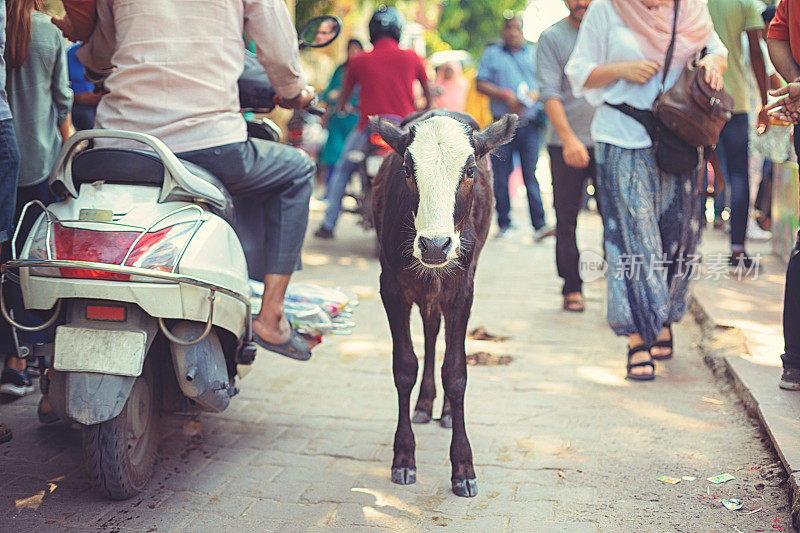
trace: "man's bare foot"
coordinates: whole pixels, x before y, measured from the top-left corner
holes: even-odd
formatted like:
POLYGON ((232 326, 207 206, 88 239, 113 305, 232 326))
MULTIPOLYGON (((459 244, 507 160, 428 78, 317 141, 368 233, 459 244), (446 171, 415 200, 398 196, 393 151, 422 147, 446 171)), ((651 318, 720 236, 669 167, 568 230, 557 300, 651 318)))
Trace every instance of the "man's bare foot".
POLYGON ((563 309, 573 312, 583 312, 585 309, 585 304, 583 296, 581 292, 571 292, 564 295, 563 304, 563 309))
MULTIPOLYGON (((272 344, 282 344, 288 341, 292 332, 289 322, 284 314, 279 315, 279 317, 270 319, 259 314, 253 321, 253 332, 259 337, 265 341, 272 344)), ((310 349, 316 346, 319 342, 304 335, 301 335, 303 339, 308 345, 310 349)))

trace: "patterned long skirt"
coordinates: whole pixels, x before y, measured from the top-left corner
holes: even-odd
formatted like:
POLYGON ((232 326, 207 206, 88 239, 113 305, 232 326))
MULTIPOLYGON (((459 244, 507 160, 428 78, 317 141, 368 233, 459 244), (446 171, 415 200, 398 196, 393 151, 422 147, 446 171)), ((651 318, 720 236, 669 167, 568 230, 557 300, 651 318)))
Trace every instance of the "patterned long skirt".
POLYGON ((696 170, 680 176, 661 173, 656 167, 653 148, 627 149, 599 142, 595 153, 598 166, 598 187, 604 224, 604 242, 607 265, 607 319, 613 331, 618 335, 640 334, 647 343, 653 343, 662 327, 680 321, 687 307, 689 282, 699 271, 699 257, 696 253, 700 230, 701 203, 698 199, 696 170))

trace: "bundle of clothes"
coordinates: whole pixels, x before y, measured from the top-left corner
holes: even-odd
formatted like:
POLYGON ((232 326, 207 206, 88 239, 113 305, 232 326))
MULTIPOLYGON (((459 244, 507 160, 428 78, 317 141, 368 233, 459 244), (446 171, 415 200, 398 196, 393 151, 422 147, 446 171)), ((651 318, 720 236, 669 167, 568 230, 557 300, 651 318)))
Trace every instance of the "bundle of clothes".
MULTIPOLYGON (((287 288, 284 304, 284 311, 287 317, 297 332, 310 337, 320 342, 323 336, 330 335, 350 335, 355 324, 352 318, 354 310, 359 304, 357 295, 343 288, 335 287, 325 287, 304 283, 291 283, 287 288)), ((260 311, 261 300, 264 290, 264 284, 250 279, 252 314, 256 315, 260 311)))

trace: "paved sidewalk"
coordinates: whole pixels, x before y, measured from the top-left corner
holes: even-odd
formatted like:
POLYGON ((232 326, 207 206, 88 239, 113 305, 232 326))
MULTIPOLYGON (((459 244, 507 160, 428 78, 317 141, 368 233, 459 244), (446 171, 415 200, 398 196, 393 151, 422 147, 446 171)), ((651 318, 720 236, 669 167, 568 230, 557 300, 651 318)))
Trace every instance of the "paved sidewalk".
MULTIPOLYGON (((370 238, 345 215, 334 242, 309 241, 301 280, 350 287, 361 295, 354 335, 325 341, 309 363, 299 363, 262 352, 227 412, 203 416, 200 435, 184 436, 180 417, 167 419, 155 477, 143 494, 125 502, 106 502, 91 489, 82 468, 79 433, 64 426, 40 427, 35 419, 36 396, 0 405, 0 419, 14 428, 14 441, 0 447, 0 531, 335 531, 579 532, 604 531, 790 531, 786 474, 730 388, 704 365, 698 346, 701 332, 690 316, 676 327, 676 358, 658 366, 659 378, 650 384, 624 381, 624 340, 614 337, 603 320, 604 284, 600 281, 587 285, 588 312, 579 315, 564 312, 555 271, 553 239, 534 245, 524 231, 516 241, 490 241, 480 262, 472 324, 511 338, 503 343, 470 340, 467 353, 483 351, 515 358, 508 366, 470 367, 466 401, 467 428, 474 454, 479 486, 477 498, 461 499, 450 493, 448 454, 449 432, 434 424, 416 426, 418 482, 410 486, 392 485, 389 476, 397 401, 391 375, 391 342, 377 292, 378 268, 370 238), (705 481, 707 477, 730 472, 737 479, 717 486, 705 481), (736 512, 725 509, 721 499, 740 498, 746 508, 736 512), (674 486, 656 480, 661 475, 693 477, 674 486)), ((582 216, 581 245, 600 251, 600 219, 595 214, 582 216)), ((415 316, 414 341, 421 355, 421 325, 415 316)), ((516 205, 517 221, 524 226, 524 206, 516 205)), ((434 414, 441 406, 441 386, 434 414)))
POLYGON ((780 355, 783 351, 782 313, 786 263, 770 253, 769 242, 748 242, 750 254, 760 255, 761 262, 757 276, 748 276, 742 279, 735 275, 724 278, 718 277, 720 271, 708 266, 727 251, 728 235, 718 231, 708 230, 705 235, 702 249, 706 265, 703 278, 694 285, 695 314, 709 331, 707 346, 710 352, 720 360, 724 368, 732 377, 741 398, 766 428, 772 443, 790 477, 793 494, 792 514, 795 526, 800 527, 800 393, 778 389, 777 383, 781 373, 780 355))

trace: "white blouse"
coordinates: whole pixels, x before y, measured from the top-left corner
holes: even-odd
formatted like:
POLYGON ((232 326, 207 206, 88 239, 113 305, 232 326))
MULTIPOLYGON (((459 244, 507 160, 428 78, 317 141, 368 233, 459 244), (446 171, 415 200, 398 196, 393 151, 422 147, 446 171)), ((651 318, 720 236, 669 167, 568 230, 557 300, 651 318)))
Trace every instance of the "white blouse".
MULTIPOLYGON (((625 103, 640 109, 650 109, 657 95, 663 73, 659 72, 643 85, 621 79, 599 88, 585 88, 584 84, 593 70, 599 66, 619 62, 640 61, 646 59, 634 34, 624 23, 617 13, 610 0, 594 0, 590 5, 581 23, 575 48, 565 68, 565 72, 573 88, 576 97, 585 97, 587 101, 598 108, 591 123, 591 133, 593 141, 607 143, 627 149, 646 148, 652 146, 651 140, 643 126, 634 119, 603 103, 618 104, 625 103)), ((687 58, 674 57, 666 79, 664 90, 670 89, 678 79, 687 58)), ((727 51, 716 33, 713 32, 706 46, 709 54, 727 57, 727 51)))

